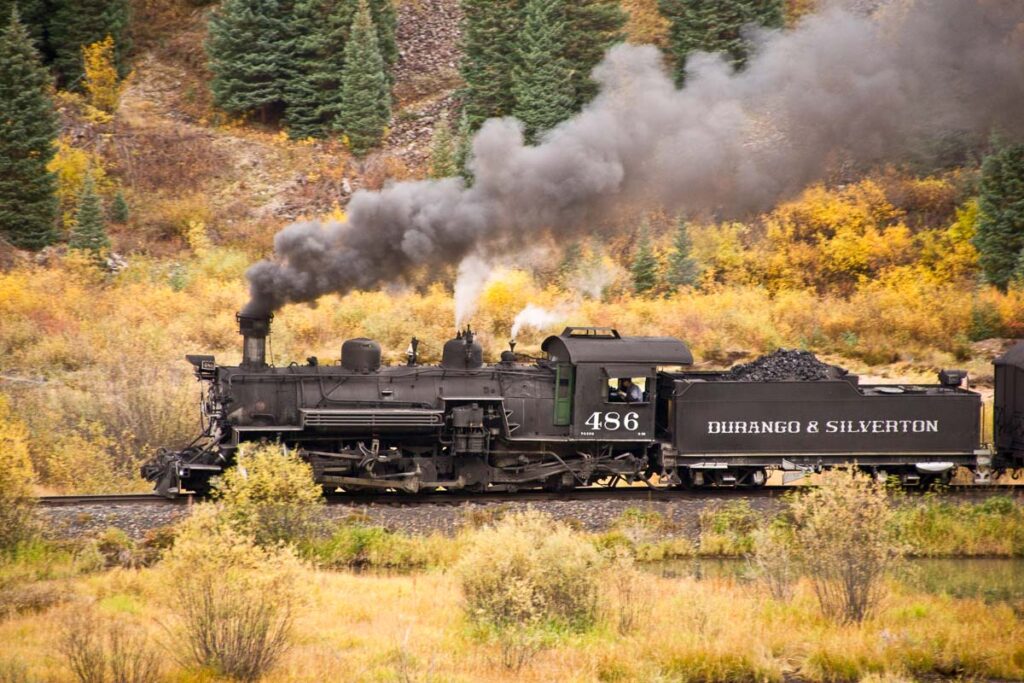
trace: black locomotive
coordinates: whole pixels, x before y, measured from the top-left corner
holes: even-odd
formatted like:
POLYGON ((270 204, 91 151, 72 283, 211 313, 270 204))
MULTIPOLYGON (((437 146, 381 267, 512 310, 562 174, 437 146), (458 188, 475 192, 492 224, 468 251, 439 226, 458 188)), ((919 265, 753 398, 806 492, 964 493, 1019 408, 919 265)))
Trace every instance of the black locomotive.
POLYGON ((390 490, 412 492, 443 489, 486 490, 547 489, 641 481, 660 486, 761 486, 773 469, 791 478, 825 467, 853 462, 870 471, 898 476, 908 485, 947 478, 961 465, 981 477, 1024 463, 1024 343, 996 361, 995 446, 981 445, 982 397, 962 387, 963 372, 943 371, 935 385, 860 385, 856 376, 838 372, 816 381, 734 382, 728 373, 693 371, 691 351, 680 340, 662 337, 624 337, 610 328, 570 327, 543 342, 544 359, 531 359, 506 350, 498 363, 484 364, 480 345, 468 330, 445 344, 440 365, 419 365, 414 338, 406 365, 382 367, 380 344, 364 338, 344 342, 339 364, 323 364, 311 357, 306 365, 268 366, 264 351, 272 317, 236 316, 245 342, 240 366, 218 366, 213 356, 187 355, 204 387, 202 405, 206 430, 186 449, 160 452, 142 470, 164 496, 187 490, 206 492, 211 477, 232 464, 239 444, 249 441, 278 441, 302 453, 326 491, 390 490))

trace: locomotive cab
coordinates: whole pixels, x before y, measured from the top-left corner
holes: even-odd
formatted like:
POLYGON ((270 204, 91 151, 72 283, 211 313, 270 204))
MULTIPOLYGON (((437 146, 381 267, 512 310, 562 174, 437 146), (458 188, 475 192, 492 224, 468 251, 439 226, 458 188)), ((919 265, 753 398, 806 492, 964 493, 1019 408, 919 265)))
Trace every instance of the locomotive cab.
POLYGON ((549 337, 541 344, 556 372, 553 421, 555 425, 568 425, 573 439, 607 442, 650 442, 654 440, 657 397, 657 371, 660 366, 679 366, 692 364, 692 355, 687 347, 678 339, 663 337, 622 337, 615 329, 594 327, 568 327, 560 335, 549 337))

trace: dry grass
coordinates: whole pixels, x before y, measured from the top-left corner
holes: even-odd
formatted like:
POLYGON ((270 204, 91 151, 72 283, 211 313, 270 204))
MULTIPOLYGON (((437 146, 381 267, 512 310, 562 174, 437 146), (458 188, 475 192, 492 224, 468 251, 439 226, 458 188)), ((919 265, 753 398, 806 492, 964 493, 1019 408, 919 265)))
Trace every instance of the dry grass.
MULTIPOLYGON (((558 636, 518 672, 504 669, 494 645, 474 638, 457 609, 458 589, 454 576, 440 573, 382 576, 309 571, 297 579, 306 594, 307 608, 296 612, 293 645, 266 680, 294 683, 329 680, 344 672, 347 681, 534 681, 773 680, 796 674, 808 680, 857 680, 872 673, 876 680, 913 679, 935 674, 1024 681, 1024 622, 1008 605, 987 605, 980 601, 893 593, 876 615, 859 625, 841 626, 820 617, 810 584, 798 583, 792 601, 782 603, 766 597, 761 589, 724 580, 663 579, 645 576, 645 589, 657 607, 645 616, 641 627, 623 636, 609 615, 584 634, 558 636)), ((157 599, 167 586, 155 570, 118 571, 80 582, 79 589, 99 599, 98 608, 104 614, 131 614, 151 637, 161 636, 156 622, 166 614, 157 599)), ((32 680, 63 676, 51 653, 60 625, 60 612, 49 612, 0 621, 0 640, 17 653, 32 680)))

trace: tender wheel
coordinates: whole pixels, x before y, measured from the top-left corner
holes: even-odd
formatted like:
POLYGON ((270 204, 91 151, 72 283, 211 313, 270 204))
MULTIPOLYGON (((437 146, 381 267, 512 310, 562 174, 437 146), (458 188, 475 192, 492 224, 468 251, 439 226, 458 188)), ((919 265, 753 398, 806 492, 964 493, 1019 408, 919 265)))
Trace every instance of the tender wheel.
POLYGON ((750 470, 743 480, 744 485, 750 488, 761 488, 766 485, 768 477, 767 472, 762 468, 757 468, 750 470))

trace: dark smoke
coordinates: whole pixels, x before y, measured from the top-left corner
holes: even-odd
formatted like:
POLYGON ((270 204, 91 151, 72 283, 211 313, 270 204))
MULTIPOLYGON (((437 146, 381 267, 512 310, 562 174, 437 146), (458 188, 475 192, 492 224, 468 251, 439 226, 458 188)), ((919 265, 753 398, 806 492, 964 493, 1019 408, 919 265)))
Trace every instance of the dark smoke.
POLYGON ((675 90, 655 48, 623 45, 613 48, 594 72, 602 92, 582 113, 551 131, 537 147, 524 146, 520 125, 513 119, 488 120, 473 142, 475 184, 467 189, 458 179, 400 183, 378 192, 359 192, 351 199, 347 224, 295 223, 276 235, 274 260, 260 262, 248 270, 251 289, 250 313, 269 312, 288 302, 310 301, 326 293, 373 287, 397 279, 417 265, 443 266, 457 262, 474 248, 505 249, 524 245, 545 229, 564 235, 591 229, 623 202, 644 201, 687 212, 710 210, 725 215, 764 209, 823 175, 837 154, 858 164, 904 159, 919 152, 924 142, 952 136, 969 145, 983 141, 993 129, 1012 139, 1024 134, 1024 3, 1020 0, 922 0, 892 4, 873 19, 833 5, 789 31, 763 34, 758 52, 745 71, 734 75, 719 59, 706 54, 691 58, 686 88, 675 90))

